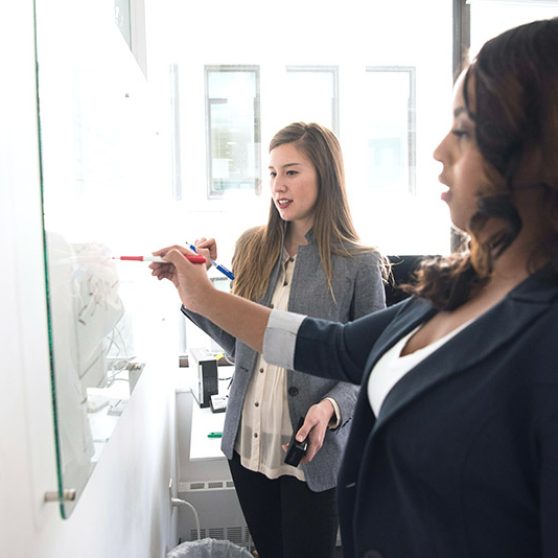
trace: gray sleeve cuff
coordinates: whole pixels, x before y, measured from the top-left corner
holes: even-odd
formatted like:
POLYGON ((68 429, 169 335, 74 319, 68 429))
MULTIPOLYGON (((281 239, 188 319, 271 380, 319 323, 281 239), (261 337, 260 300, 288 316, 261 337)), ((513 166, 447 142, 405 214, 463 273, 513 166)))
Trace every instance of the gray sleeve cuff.
POLYGON ((294 369, 294 354, 297 334, 302 321, 307 317, 304 315, 274 309, 271 313, 268 322, 264 335, 262 355, 266 362, 289 369, 294 369))

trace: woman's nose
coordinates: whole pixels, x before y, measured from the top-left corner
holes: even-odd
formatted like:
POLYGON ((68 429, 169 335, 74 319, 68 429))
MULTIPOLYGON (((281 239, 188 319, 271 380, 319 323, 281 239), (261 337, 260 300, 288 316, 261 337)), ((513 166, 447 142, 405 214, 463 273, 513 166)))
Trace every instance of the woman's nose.
POLYGON ((443 162, 447 157, 447 153, 448 151, 446 143, 448 139, 449 135, 449 134, 443 137, 439 144, 437 145, 432 154, 434 159, 439 162, 443 162))
POLYGON ((272 188, 273 191, 278 192, 283 192, 286 190, 286 186, 283 181, 280 177, 276 177, 273 181, 272 188))

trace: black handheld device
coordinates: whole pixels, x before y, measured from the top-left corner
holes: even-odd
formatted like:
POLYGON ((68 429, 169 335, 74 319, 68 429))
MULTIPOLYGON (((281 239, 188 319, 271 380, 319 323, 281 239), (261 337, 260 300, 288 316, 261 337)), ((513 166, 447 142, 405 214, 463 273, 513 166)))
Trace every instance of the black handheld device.
POLYGON ((297 432, 302 426, 305 418, 301 417, 298 422, 297 426, 294 430, 290 441, 284 461, 287 464, 296 467, 299 465, 300 461, 305 454, 307 450, 308 446, 308 438, 301 442, 297 441, 295 437, 297 432))

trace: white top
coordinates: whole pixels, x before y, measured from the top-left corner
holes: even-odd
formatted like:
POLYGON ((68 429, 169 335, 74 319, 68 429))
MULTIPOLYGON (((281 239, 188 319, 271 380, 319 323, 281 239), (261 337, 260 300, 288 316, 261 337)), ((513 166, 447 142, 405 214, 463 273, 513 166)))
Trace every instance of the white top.
POLYGON ((407 355, 402 356, 401 352, 412 335, 421 328, 422 324, 403 337, 392 347, 382 355, 375 365, 369 378, 367 388, 368 398, 374 414, 378 416, 384 400, 395 384, 409 371, 466 327, 471 322, 468 321, 434 342, 407 355))

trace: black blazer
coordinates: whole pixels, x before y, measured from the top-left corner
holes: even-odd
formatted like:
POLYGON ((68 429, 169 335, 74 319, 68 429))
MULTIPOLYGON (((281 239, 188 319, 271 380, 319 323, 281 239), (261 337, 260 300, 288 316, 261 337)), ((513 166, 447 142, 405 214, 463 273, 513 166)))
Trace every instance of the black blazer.
POLYGON ((508 296, 412 369, 389 391, 377 419, 372 413, 366 390, 369 374, 378 358, 405 334, 437 312, 428 301, 413 298, 345 325, 305 318, 298 333, 294 367, 313 374, 351 381, 362 385, 339 478, 338 495, 344 557, 397 558, 558 558, 558 295, 558 286, 530 277, 512 291, 508 296))

